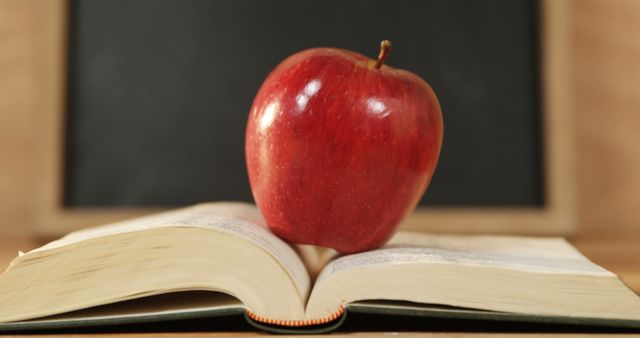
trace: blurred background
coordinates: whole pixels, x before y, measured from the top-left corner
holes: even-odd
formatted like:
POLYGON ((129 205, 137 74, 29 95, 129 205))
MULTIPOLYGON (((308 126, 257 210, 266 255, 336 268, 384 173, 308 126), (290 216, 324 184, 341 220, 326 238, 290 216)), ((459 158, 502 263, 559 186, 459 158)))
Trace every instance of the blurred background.
POLYGON ((423 203, 430 206, 533 206, 543 204, 541 145, 541 105, 539 69, 538 4, 535 0, 445 1, 326 0, 321 7, 310 1, 281 0, 259 1, 96 0, 70 2, 69 17, 66 117, 65 204, 70 207, 177 206, 212 200, 252 200, 245 168, 244 132, 253 97, 270 71, 283 59, 299 51, 317 46, 346 48, 376 57, 382 37, 393 41, 394 48, 386 64, 407 69, 426 79, 438 94, 444 113, 446 128, 439 167, 423 203))
MULTIPOLYGON (((352 49, 373 57, 382 34, 397 45, 388 64, 415 71, 429 81, 441 98, 449 140, 445 139, 442 162, 426 201, 436 205, 523 206, 544 204, 541 198, 540 115, 537 38, 538 20, 535 1, 488 1, 430 2, 439 6, 428 8, 421 2, 374 2, 379 8, 373 11, 362 3, 328 2, 308 17, 292 17, 290 26, 275 20, 279 12, 294 11, 283 2, 191 2, 196 5, 169 6, 170 1, 159 1, 152 11, 145 11, 146 1, 101 1, 71 2, 69 41, 68 99, 68 158, 65 203, 72 206, 175 205, 222 198, 250 200, 249 188, 235 189, 245 183, 242 152, 227 153, 228 149, 242 149, 243 128, 253 95, 268 72, 287 55, 304 48, 327 45, 352 49), (476 177, 459 173, 469 165, 448 159, 447 152, 463 158, 478 156, 478 149, 499 145, 503 147, 480 171, 489 176, 476 177), (195 177, 230 177, 226 195, 209 195, 216 188, 197 178, 185 185, 170 180, 186 170, 195 177), (155 169, 163 160, 162 154, 147 153, 159 144, 177 156, 168 168, 170 177, 155 169), (470 131, 469 125, 495 124, 501 121, 492 139, 470 131), (136 114, 151 114, 159 110, 156 127, 146 125, 136 114), (194 142, 188 152, 171 146, 174 139, 194 142), (142 133, 148 136, 139 148, 127 149, 127 144, 142 133), (219 44, 202 46, 203 31, 216 37, 219 44), (128 165, 146 165, 152 169, 131 175, 128 165), (498 179, 503 193, 484 198, 498 179), (193 144, 227 144, 206 158, 211 149, 193 144), (287 41, 269 39, 274 32, 290 32, 287 41), (441 19, 453 10, 461 14, 459 22, 441 19), (233 115, 211 115, 207 109, 231 110, 233 115), (104 130, 121 137, 122 144, 99 133, 104 130), (236 46, 237 54, 225 54, 215 49, 236 46), (466 72, 467 87, 461 85, 457 72, 466 72), (415 42, 415 36, 427 36, 431 44, 415 42), (329 31, 310 23, 329 22, 329 31), (443 48, 455 52, 455 60, 442 53, 443 48), (513 126, 523 126, 519 134, 508 134, 513 126), (387 28, 379 25, 387 19, 397 23, 387 28), (444 62, 458 68, 429 67, 444 62), (168 59, 174 67, 169 70, 159 61, 168 59), (140 76, 155 87, 150 91, 140 80, 140 76), (132 54, 120 55, 123 42, 132 54), (183 129, 170 131, 177 121, 183 124, 183 129), (193 160, 204 161, 197 169, 190 165, 193 160), (355 16, 359 25, 343 24, 355 16), (493 112, 486 120, 482 117, 483 109, 493 112), (492 94, 503 92, 499 105, 492 94), (465 137, 474 139, 466 144, 455 141, 465 137), (191 75, 192 82, 184 83, 183 74, 191 75), (479 112, 469 115, 469 107, 478 107, 479 112), (142 189, 130 182, 146 181, 142 189), (456 194, 448 194, 450 186, 456 186, 456 194), (215 165, 221 158, 229 167, 215 165), (480 62, 485 68, 477 69, 472 62, 480 62), (155 58, 158 49, 167 55, 155 58), (508 175, 502 172, 506 160, 508 175), (499 67, 501 76, 492 76, 499 67), (119 80, 122 87, 112 88, 119 80), (114 165, 105 169, 105 161, 114 165)), ((632 0, 570 0, 569 91, 573 105, 574 176, 577 184, 577 244, 584 238, 612 239, 586 247, 593 254, 608 252, 612 261, 638 261, 628 253, 640 235, 640 53, 640 1, 632 0)), ((28 235, 38 201, 35 194, 42 168, 37 154, 43 117, 41 102, 51 93, 42 92, 39 82, 46 56, 38 52, 45 36, 47 0, 0 0, 0 239, 28 235)), ((628 277, 640 279, 640 273, 630 271, 628 277)))

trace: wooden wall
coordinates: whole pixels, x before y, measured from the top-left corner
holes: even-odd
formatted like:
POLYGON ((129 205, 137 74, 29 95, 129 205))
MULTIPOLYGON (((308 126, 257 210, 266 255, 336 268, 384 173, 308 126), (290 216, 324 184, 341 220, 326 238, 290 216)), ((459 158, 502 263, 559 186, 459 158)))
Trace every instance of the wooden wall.
POLYGON ((634 231, 640 235, 640 0, 576 0, 574 4, 573 60, 574 103, 577 131, 577 167, 580 225, 584 231, 600 233, 612 231, 623 232, 634 231))
POLYGON ((0 234, 25 234, 31 221, 33 179, 36 168, 34 168, 34 140, 37 136, 33 127, 37 119, 35 108, 37 97, 36 88, 35 65, 39 56, 36 52, 39 33, 37 15, 39 1, 0 0, 0 234))
MULTIPOLYGON (((640 151, 640 0, 574 0, 572 17, 573 85, 576 132, 576 176, 578 180, 578 215, 580 231, 584 233, 633 232, 640 234, 640 151)), ((36 183, 34 178, 38 170, 36 156, 37 125, 42 119, 42 110, 37 103, 46 95, 38 85, 38 61, 48 57, 38 52, 44 43, 42 19, 49 0, 0 0, 0 236, 27 234, 31 223, 34 205, 32 192, 36 183)))

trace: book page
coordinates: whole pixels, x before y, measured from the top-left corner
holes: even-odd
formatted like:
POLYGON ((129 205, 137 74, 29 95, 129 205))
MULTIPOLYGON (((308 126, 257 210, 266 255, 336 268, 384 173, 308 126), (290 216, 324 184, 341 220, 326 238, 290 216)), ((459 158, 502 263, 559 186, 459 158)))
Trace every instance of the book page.
POLYGON ((42 252, 58 248, 94 238, 164 227, 194 227, 210 229, 236 235, 252 242, 273 256, 283 267, 295 283, 302 297, 308 295, 310 284, 309 275, 302 261, 291 247, 268 230, 265 222, 257 208, 251 204, 231 202, 218 202, 201 204, 186 208, 115 223, 74 232, 60 239, 33 250, 27 254, 42 252))
POLYGON ((187 317, 191 313, 195 313, 206 311, 215 314, 216 311, 223 311, 231 309, 242 309, 243 304, 238 299, 224 293, 208 291, 183 291, 151 296, 108 304, 51 316, 46 317, 43 321, 36 319, 37 322, 62 322, 72 320, 96 320, 130 318, 134 318, 154 316, 163 316, 171 318, 171 316, 180 315, 187 317))
POLYGON ((406 301, 418 304, 434 304, 484 310, 543 316, 581 317, 590 318, 618 318, 637 319, 640 312, 640 300, 612 273, 589 261, 567 242, 560 238, 501 236, 413 234, 400 233, 381 249, 338 257, 330 262, 322 271, 315 284, 306 309, 308 316, 318 316, 329 313, 338 307, 370 300, 406 301))
POLYGON ((339 255, 339 253, 330 248, 316 246, 312 245, 296 244, 294 248, 306 267, 312 283, 312 285, 322 270, 327 264, 329 262, 339 255))
POLYGON ((560 238, 542 238, 507 236, 447 235, 434 235, 418 233, 399 233, 385 246, 376 250, 339 257, 330 262, 322 271, 316 283, 317 285, 330 276, 344 270, 358 267, 405 264, 451 264, 493 267, 547 273, 585 274, 598 275, 613 275, 612 273, 591 262, 564 240, 560 238))

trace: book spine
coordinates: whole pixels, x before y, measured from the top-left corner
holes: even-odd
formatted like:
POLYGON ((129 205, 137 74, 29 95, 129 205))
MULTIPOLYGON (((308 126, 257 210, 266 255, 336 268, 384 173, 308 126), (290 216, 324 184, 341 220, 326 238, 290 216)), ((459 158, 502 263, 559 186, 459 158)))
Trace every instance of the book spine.
POLYGON ((340 317, 344 314, 345 310, 344 306, 340 305, 337 311, 328 316, 321 318, 314 319, 296 320, 286 320, 269 318, 258 315, 249 310, 245 310, 247 316, 253 320, 257 322, 272 325, 292 327, 298 327, 320 325, 328 323, 333 321, 340 317))

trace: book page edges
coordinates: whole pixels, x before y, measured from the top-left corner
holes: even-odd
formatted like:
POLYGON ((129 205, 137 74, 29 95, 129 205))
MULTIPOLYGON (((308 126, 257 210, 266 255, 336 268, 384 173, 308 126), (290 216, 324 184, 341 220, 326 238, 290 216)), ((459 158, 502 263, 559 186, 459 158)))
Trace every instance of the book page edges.
MULTIPOLYGON (((282 266, 274 257, 264 250, 243 240, 235 241, 238 237, 223 233, 215 238, 220 239, 214 246, 209 240, 208 231, 201 229, 186 232, 179 228, 168 228, 164 229, 150 229, 155 235, 140 237, 130 233, 111 236, 111 241, 107 243, 97 239, 91 239, 74 244, 74 252, 81 252, 81 255, 59 255, 63 260, 53 262, 66 267, 74 267, 75 271, 84 271, 81 264, 71 264, 70 259, 74 257, 82 257, 82 261, 105 252, 95 246, 100 243, 120 249, 113 254, 122 257, 109 259, 116 262, 136 260, 145 261, 145 257, 137 254, 133 255, 127 246, 136 248, 141 252, 154 252, 155 261, 163 264, 151 266, 154 271, 175 271, 171 266, 178 266, 184 271, 191 264, 198 269, 188 269, 201 275, 181 274, 176 276, 164 274, 168 284, 159 286, 157 281, 147 278, 150 273, 147 268, 127 272, 128 283, 112 283, 123 287, 107 297, 100 291, 102 299, 96 300, 96 292, 87 289, 87 285, 96 286, 95 282, 85 282, 96 273, 82 273, 68 282, 78 284, 72 287, 67 283, 58 287, 78 291, 73 293, 74 297, 83 301, 81 305, 74 301, 74 305, 42 313, 35 313, 29 318, 24 317, 25 313, 6 304, 4 314, 0 306, 0 321, 6 322, 23 320, 61 313, 154 294, 191 290, 206 290, 230 293, 260 313, 267 314, 274 312, 265 308, 265 304, 276 304, 278 294, 289 294, 297 297, 285 297, 291 301, 281 302, 275 312, 278 317, 292 317, 303 318, 303 305, 292 279, 285 273, 269 274, 272 286, 264 290, 265 281, 246 274, 256 272, 241 267, 248 266, 255 266, 265 271, 281 271, 267 267, 282 266), (215 261, 198 253, 205 249, 216 258, 230 252, 236 248, 240 254, 233 255, 236 263, 227 267, 226 274, 211 274, 206 272, 217 267, 215 261), (263 295, 270 295, 275 298, 262 300, 247 293, 241 294, 231 293, 238 281, 250 282, 243 288, 255 294, 261 289, 263 295), (133 283, 138 285, 136 289, 125 288, 125 285, 133 283), (166 243, 162 249, 153 249, 157 243, 166 243), (238 277, 234 280, 229 277, 229 273, 238 277), (178 241, 176 236, 181 237, 189 237, 178 241), (178 251, 182 255, 173 255, 178 251), (200 257, 199 261, 192 258, 200 257), (23 318, 15 317, 20 314, 23 318)), ((40 283, 39 294, 53 304, 60 304, 59 292, 49 292, 52 286, 48 283, 40 283)), ((5 285, 21 285, 25 283, 9 270, 0 277, 0 282, 6 281, 5 285), (14 283, 4 280, 9 277, 13 277, 14 283)), ((28 254, 15 260, 19 261, 31 256, 31 259, 40 260, 42 254, 28 254)), ((117 271, 113 271, 111 281, 117 281, 121 276, 117 271)), ((56 280, 56 275, 50 272, 45 275, 56 280)), ((34 299, 40 296, 29 293, 34 299)), ((35 267, 35 261, 28 264, 35 267)), ((95 271, 108 271, 105 269, 99 269, 95 271)), ((102 281, 106 276, 100 276, 102 281)), ((93 265, 94 270, 98 265, 93 265)))

